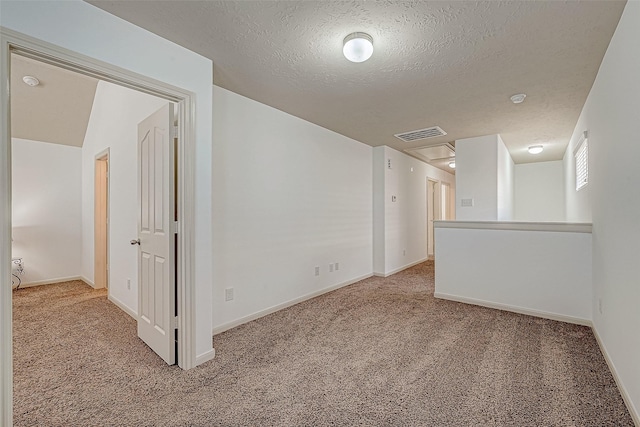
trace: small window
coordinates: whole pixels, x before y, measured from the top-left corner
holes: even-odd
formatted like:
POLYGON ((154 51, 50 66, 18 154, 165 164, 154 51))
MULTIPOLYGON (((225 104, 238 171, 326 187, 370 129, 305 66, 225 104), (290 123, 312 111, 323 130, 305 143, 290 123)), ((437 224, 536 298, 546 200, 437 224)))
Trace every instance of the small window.
POLYGON ((585 131, 583 136, 580 141, 574 154, 575 158, 576 184, 576 191, 580 190, 587 185, 588 181, 588 147, 587 132, 585 131))

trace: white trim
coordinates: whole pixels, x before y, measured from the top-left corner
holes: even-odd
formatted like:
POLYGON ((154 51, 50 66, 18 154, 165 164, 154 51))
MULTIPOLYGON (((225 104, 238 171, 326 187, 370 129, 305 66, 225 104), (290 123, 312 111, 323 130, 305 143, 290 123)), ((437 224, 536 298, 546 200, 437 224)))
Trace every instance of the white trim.
POLYGON ((241 325, 265 316, 286 308, 290 307, 299 303, 313 298, 340 288, 345 287, 365 279, 372 277, 372 274, 368 274, 351 280, 333 285, 273 306, 235 320, 223 324, 218 326, 214 326, 212 331, 213 335, 216 335, 241 325))
POLYGON ((112 295, 110 293, 108 296, 108 300, 111 302, 127 314, 137 321, 138 316, 136 312, 126 305, 121 301, 112 295))
POLYGON ((436 298, 454 301, 469 304, 476 305, 499 310, 513 312, 526 315, 558 321, 568 323, 576 324, 591 327, 592 325, 592 320, 549 312, 521 307, 507 304, 493 302, 472 298, 465 297, 444 293, 434 292, 434 297, 436 298))
POLYGON ((204 353, 197 356, 196 359, 196 366, 197 366, 206 362, 214 359, 215 357, 215 349, 212 348, 212 349, 204 353))
MULTIPOLYGON (((181 134, 179 150, 179 213, 180 219, 178 274, 178 314, 182 327, 179 331, 178 366, 186 370, 196 366, 195 347, 195 211, 195 93, 113 65, 0 26, 0 105, 3 112, 0 116, 0 204, 0 238, 0 283, 10 283, 11 266, 11 149, 9 87, 11 48, 17 48, 19 54, 86 74, 178 103, 180 107, 179 127, 181 134)), ((11 286, 0 286, 0 337, 2 342, 0 360, 2 368, 0 380, 0 404, 1 414, 0 425, 12 425, 12 391, 13 387, 12 348, 12 301, 11 286)))
POLYGON ((65 277, 35 281, 26 283, 21 283, 20 288, 34 287, 37 286, 67 282, 72 281, 80 281, 84 282, 91 287, 94 288, 94 283, 81 276, 68 276, 70 277, 65 277))
POLYGON ((635 425, 635 426, 640 427, 640 414, 634 405, 632 400, 627 391, 618 374, 614 364, 607 351, 595 325, 592 329, 597 342, 617 386, 619 391, 635 425))
POLYGON ((5 39, 4 34, 0 31, 0 111, 4 112, 0 116, 0 256, 0 396, 0 425, 13 426, 13 397, 12 316, 12 287, 8 286, 11 282, 11 177, 11 141, 9 111, 10 111, 9 92, 10 82, 9 78, 10 60, 9 42, 5 39))
POLYGON ((402 271, 429 260, 429 257, 427 257, 422 259, 406 265, 396 269, 387 273, 383 273, 375 272, 374 271, 373 276, 385 278, 402 271))
POLYGON ((476 229, 495 230, 526 231, 568 232, 585 233, 592 233, 592 223, 586 223, 552 222, 532 222, 500 221, 446 221, 438 220, 434 222, 434 228, 476 229))

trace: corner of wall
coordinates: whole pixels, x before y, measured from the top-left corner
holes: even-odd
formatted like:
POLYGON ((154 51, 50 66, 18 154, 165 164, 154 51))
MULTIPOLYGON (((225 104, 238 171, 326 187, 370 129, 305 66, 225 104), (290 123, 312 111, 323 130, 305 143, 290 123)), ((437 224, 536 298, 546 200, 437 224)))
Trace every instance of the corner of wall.
POLYGON ((373 182, 373 274, 384 274, 385 270, 385 175, 385 146, 373 147, 373 168, 372 168, 373 182))

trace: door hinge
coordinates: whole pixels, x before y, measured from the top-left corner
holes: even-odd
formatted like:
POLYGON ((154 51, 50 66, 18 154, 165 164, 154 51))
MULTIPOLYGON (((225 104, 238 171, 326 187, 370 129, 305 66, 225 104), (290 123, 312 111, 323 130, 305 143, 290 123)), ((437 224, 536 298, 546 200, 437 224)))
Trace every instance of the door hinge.
POLYGON ((180 317, 176 316, 172 318, 172 328, 174 329, 178 329, 179 327, 179 318, 180 317))
POLYGON ((173 221, 171 224, 171 232, 174 234, 178 234, 179 226, 179 222, 177 221, 173 221))
POLYGON ((172 126, 172 132, 171 130, 172 136, 172 138, 177 139, 179 136, 179 127, 177 126, 172 126))

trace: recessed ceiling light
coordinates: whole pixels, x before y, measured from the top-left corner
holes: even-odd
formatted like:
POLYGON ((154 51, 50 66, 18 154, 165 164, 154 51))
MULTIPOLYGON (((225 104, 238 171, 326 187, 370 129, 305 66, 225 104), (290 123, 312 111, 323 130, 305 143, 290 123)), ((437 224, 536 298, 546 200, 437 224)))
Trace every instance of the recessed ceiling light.
POLYGON ((346 36, 343 42, 343 54, 349 61, 358 63, 363 62, 370 58, 373 52, 373 40, 371 36, 365 33, 356 32, 346 36))
POLYGON ((455 169, 456 166, 455 161, 454 159, 452 162, 451 160, 448 164, 448 165, 450 168, 455 169))
POLYGON ((30 86, 34 87, 38 85, 40 83, 38 79, 32 76, 24 76, 23 78, 23 82, 30 86))
POLYGON ((541 145, 536 145, 532 146, 529 146, 528 148, 528 152, 531 154, 538 154, 542 152, 543 150, 543 146, 541 145))
POLYGON ((521 103, 525 100, 526 96, 526 94, 522 93, 520 94, 516 94, 510 97, 510 100, 515 104, 517 104, 521 103))

